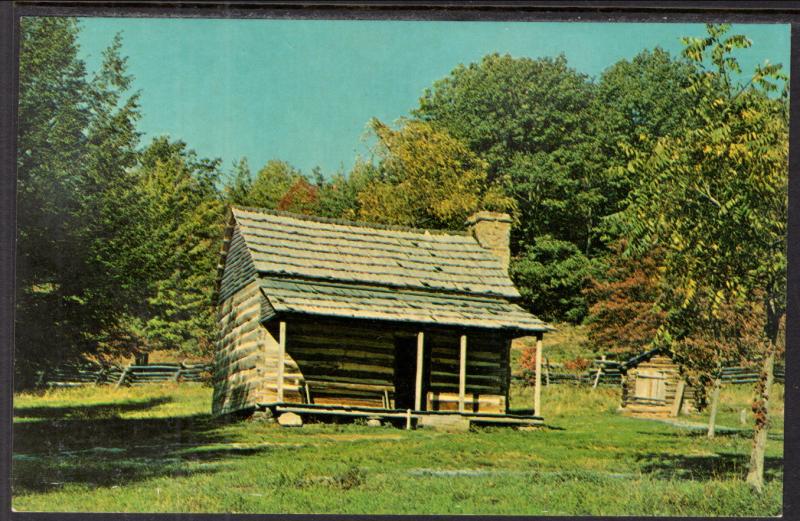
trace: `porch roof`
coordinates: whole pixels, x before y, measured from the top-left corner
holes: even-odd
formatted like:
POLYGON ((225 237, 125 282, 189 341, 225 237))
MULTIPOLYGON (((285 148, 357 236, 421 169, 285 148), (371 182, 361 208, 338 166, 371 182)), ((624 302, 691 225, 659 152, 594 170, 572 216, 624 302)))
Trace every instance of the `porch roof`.
POLYGON ((259 281, 268 307, 262 315, 262 320, 268 320, 280 313, 295 313, 333 317, 403 322, 449 326, 470 327, 525 332, 543 332, 553 329, 519 306, 504 299, 484 296, 465 295, 363 285, 347 284, 290 278, 262 277, 259 281))

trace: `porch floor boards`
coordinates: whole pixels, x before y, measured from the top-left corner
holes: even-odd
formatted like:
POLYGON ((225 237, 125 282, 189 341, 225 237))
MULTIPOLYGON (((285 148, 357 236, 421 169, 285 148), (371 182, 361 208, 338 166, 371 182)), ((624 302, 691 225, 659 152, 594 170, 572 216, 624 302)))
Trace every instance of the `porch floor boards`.
POLYGON ((331 405, 278 402, 274 403, 258 403, 258 409, 271 409, 278 413, 290 412, 301 415, 310 415, 354 417, 401 420, 411 419, 416 420, 425 416, 459 416, 474 424, 508 425, 521 426, 533 426, 544 425, 544 420, 541 416, 507 413, 489 413, 446 411, 429 411, 393 409, 363 406, 331 405))

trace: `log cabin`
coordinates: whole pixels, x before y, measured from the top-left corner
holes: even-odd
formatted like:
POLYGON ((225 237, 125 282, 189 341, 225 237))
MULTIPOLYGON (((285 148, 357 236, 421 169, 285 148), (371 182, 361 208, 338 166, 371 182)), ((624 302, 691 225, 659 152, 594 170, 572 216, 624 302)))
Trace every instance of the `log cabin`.
POLYGON ((633 357, 622 364, 622 392, 621 411, 634 416, 677 416, 681 413, 689 413, 701 409, 704 404, 704 396, 701 388, 696 388, 690 384, 682 373, 680 366, 672 357, 667 349, 658 347, 633 357))
POLYGON ((404 420, 410 425, 431 416, 453 414, 479 422, 540 424, 540 386, 536 386, 533 414, 509 414, 510 344, 515 337, 536 335, 540 361, 543 333, 552 328, 514 302, 521 297, 508 276, 510 219, 505 213, 479 212, 468 219, 466 232, 423 230, 305 216, 253 208, 233 207, 229 212, 217 274, 218 336, 215 358, 212 412, 217 415, 268 409, 274 414, 332 414, 404 420))

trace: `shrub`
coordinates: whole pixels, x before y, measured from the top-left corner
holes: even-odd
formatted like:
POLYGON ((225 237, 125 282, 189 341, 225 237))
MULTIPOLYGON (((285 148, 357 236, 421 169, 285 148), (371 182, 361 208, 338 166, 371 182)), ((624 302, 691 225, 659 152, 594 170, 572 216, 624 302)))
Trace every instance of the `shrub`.
POLYGON ((564 368, 568 370, 573 371, 582 372, 589 368, 592 362, 588 359, 579 356, 574 359, 564 362, 564 368))
POLYGON ((626 245, 622 241, 614 245, 614 255, 610 257, 608 268, 602 276, 593 278, 584 294, 591 303, 587 319, 589 343, 596 352, 604 354, 614 354, 622 358, 626 358, 649 349, 658 329, 665 322, 666 314, 657 304, 658 297, 659 255, 652 252, 640 258, 627 257, 622 254, 626 245))
POLYGON ((521 354, 519 362, 521 369, 521 374, 525 381, 532 385, 535 377, 535 363, 536 347, 526 347, 521 354))

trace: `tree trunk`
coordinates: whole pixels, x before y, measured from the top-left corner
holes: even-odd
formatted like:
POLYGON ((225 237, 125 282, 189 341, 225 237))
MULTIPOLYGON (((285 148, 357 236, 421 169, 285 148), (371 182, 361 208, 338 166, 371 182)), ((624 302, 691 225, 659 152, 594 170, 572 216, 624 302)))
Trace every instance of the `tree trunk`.
POLYGON ((778 348, 778 335, 783 312, 777 312, 778 306, 775 300, 768 298, 765 303, 767 318, 765 329, 767 340, 766 350, 759 378, 755 388, 755 395, 752 409, 755 415, 755 427, 748 474, 745 481, 760 492, 763 488, 764 480, 764 460, 767 441, 769 414, 768 403, 774 376, 774 365, 775 355, 778 348))
POLYGON ((710 439, 715 437, 715 432, 716 420, 718 409, 719 400, 721 384, 721 377, 718 373, 714 383, 712 394, 707 436, 710 439))
POLYGON ((755 488, 758 492, 762 492, 764 481, 764 461, 768 430, 768 401, 773 379, 774 361, 775 355, 774 344, 770 343, 769 351, 764 359, 760 377, 756 387, 757 391, 753 406, 753 410, 755 414, 755 427, 748 474, 745 481, 755 488))

